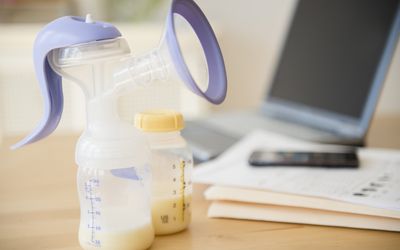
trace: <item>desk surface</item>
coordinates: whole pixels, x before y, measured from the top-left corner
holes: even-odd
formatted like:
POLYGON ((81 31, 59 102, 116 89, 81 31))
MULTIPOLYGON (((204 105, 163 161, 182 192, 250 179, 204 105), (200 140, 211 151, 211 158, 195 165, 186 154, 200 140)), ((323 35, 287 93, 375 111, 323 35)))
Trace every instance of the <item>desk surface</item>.
MULTIPOLYGON (((17 138, 6 138, 0 151, 0 250, 12 250, 41 250, 45 249, 60 250, 76 250, 80 249, 77 238, 77 234, 79 219, 79 207, 76 190, 76 170, 74 162, 74 149, 77 136, 52 136, 45 140, 25 148, 15 151, 9 151, 5 146, 17 141, 17 138)), ((193 219, 189 229, 181 233, 156 238, 151 249, 175 250, 186 249, 244 249, 248 250, 259 249, 400 249, 400 233, 369 230, 364 230, 294 224, 223 219, 211 219, 206 217, 208 204, 201 195, 207 186, 201 185, 194 185, 193 219)), ((382 123, 374 121, 367 141, 370 146, 387 146, 400 148, 400 134, 399 129, 400 119, 393 120, 389 119, 382 123)))

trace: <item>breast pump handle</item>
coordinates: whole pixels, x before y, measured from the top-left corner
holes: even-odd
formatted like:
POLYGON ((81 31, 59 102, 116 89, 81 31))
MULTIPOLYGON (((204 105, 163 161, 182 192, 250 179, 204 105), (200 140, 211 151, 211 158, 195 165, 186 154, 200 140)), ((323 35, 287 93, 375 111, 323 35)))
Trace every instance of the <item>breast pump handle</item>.
POLYGON ((48 53, 54 49, 99 40, 118 38, 122 34, 112 25, 104 22, 86 23, 84 18, 66 16, 55 20, 44 27, 38 34, 34 43, 33 56, 36 76, 40 87, 44 103, 44 112, 41 120, 38 125, 32 133, 16 144, 12 146, 12 150, 37 141, 51 134, 56 128, 60 121, 63 109, 63 105, 62 78, 51 68, 47 58, 48 53))
MULTIPOLYGON (((179 76, 185 83, 188 88, 194 93, 202 97, 215 104, 219 104, 225 99, 226 93, 226 75, 224 63, 220 49, 214 33, 205 16, 193 0, 173 0, 167 19, 165 38, 172 61, 179 76), (209 73, 209 81, 207 90, 204 92, 198 87, 191 75, 186 65, 178 43, 175 31, 174 18, 175 13, 180 15, 187 20, 195 32, 200 42, 206 57, 209 73)), ((58 125, 63 111, 63 105, 62 78, 50 66, 47 56, 52 50, 79 44, 109 39, 114 39, 121 36, 121 34, 116 27, 111 24, 99 21, 93 22, 80 17, 66 16, 55 20, 44 27, 37 35, 34 45, 34 61, 36 74, 44 101, 44 112, 41 120, 36 128, 32 133, 10 148, 15 149, 34 142, 46 137, 54 131, 58 125)))

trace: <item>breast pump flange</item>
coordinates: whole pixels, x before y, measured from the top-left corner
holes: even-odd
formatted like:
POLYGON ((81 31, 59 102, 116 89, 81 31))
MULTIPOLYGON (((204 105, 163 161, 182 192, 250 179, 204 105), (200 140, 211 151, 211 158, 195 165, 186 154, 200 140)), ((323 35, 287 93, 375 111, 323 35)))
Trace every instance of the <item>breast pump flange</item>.
MULTIPOLYGON (((111 24, 99 21, 93 21, 90 16, 86 18, 68 16, 57 19, 47 25, 38 33, 34 46, 34 58, 35 70, 44 102, 44 114, 36 129, 28 136, 13 146, 14 149, 33 143, 46 137, 55 130, 61 118, 63 107, 62 78, 68 79, 78 84, 84 93, 86 99, 87 117, 87 125, 77 144, 75 157, 78 165, 78 186, 80 190, 81 208, 81 227, 82 225, 82 207, 89 207, 94 215, 86 225, 93 230, 81 237, 86 238, 97 249, 115 243, 109 237, 96 238, 96 233, 100 237, 107 227, 121 231, 125 215, 112 222, 109 217, 117 213, 122 214, 127 211, 102 213, 100 195, 107 194, 114 199, 110 206, 122 207, 123 197, 114 196, 131 184, 146 191, 148 152, 145 147, 146 143, 139 133, 129 124, 120 119, 117 112, 117 99, 129 89, 149 84, 155 80, 179 79, 194 93, 215 104, 222 103, 226 95, 226 72, 221 52, 214 33, 206 18, 198 6, 191 0, 173 0, 167 18, 165 31, 159 47, 139 57, 132 56, 128 45, 117 28, 111 24), (176 33, 174 15, 182 16, 191 26, 201 44, 207 64, 208 72, 208 86, 206 91, 202 91, 192 76, 186 64, 180 48, 176 33), (106 189, 103 184, 121 188, 121 190, 106 189), (93 192, 88 196, 88 189, 93 192), (113 177, 121 179, 116 182, 113 177), (81 197, 90 198, 85 201, 81 197), (79 182, 81 176, 83 182, 79 182)), ((134 231, 143 235, 150 235, 152 230, 142 226, 140 231, 134 231)), ((143 204, 147 203, 145 195, 142 200, 143 204)), ((125 249, 120 244, 117 249, 125 249)), ((130 193, 127 199, 133 199, 130 193)), ((134 221, 134 217, 126 215, 134 221)), ((138 248, 146 248, 145 244, 138 248)), ((146 206, 134 209, 142 209, 146 206)), ((148 238, 149 243, 153 240, 148 238)))

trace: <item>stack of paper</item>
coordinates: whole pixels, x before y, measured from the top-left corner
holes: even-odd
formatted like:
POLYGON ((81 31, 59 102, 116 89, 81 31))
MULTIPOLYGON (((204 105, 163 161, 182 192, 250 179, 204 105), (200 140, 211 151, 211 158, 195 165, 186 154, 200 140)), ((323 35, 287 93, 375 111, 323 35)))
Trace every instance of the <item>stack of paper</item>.
POLYGON ((195 167, 194 182, 213 184, 205 193, 206 198, 213 201, 208 211, 209 217, 218 217, 287 222, 348 227, 400 231, 400 151, 375 149, 360 149, 358 153, 361 164, 360 169, 332 169, 297 167, 273 167, 255 168, 248 165, 247 161, 250 154, 256 149, 312 151, 323 151, 332 150, 332 147, 303 141, 263 131, 256 131, 239 142, 214 161, 195 167))

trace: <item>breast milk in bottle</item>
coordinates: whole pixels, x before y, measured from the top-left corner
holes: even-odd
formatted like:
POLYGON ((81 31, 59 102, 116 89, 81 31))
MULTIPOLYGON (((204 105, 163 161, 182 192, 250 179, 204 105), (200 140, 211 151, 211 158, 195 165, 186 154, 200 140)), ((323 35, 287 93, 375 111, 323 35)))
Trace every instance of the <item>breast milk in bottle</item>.
POLYGON ((135 120, 135 126, 146 134, 151 151, 150 161, 152 176, 152 219, 154 228, 156 235, 162 235, 174 233, 184 230, 189 225, 191 218, 191 207, 192 191, 191 174, 193 165, 192 154, 188 148, 186 142, 180 133, 184 126, 183 118, 181 114, 173 111, 165 110, 155 111, 143 112, 136 115, 135 120))
POLYGON ((79 140, 77 150, 78 174, 77 178, 80 203, 80 215, 79 240, 81 247, 85 250, 143 250, 149 248, 153 242, 154 236, 151 213, 151 177, 148 164, 149 154, 146 148, 146 141, 138 137, 128 138, 121 140, 102 140, 83 134, 79 140))

